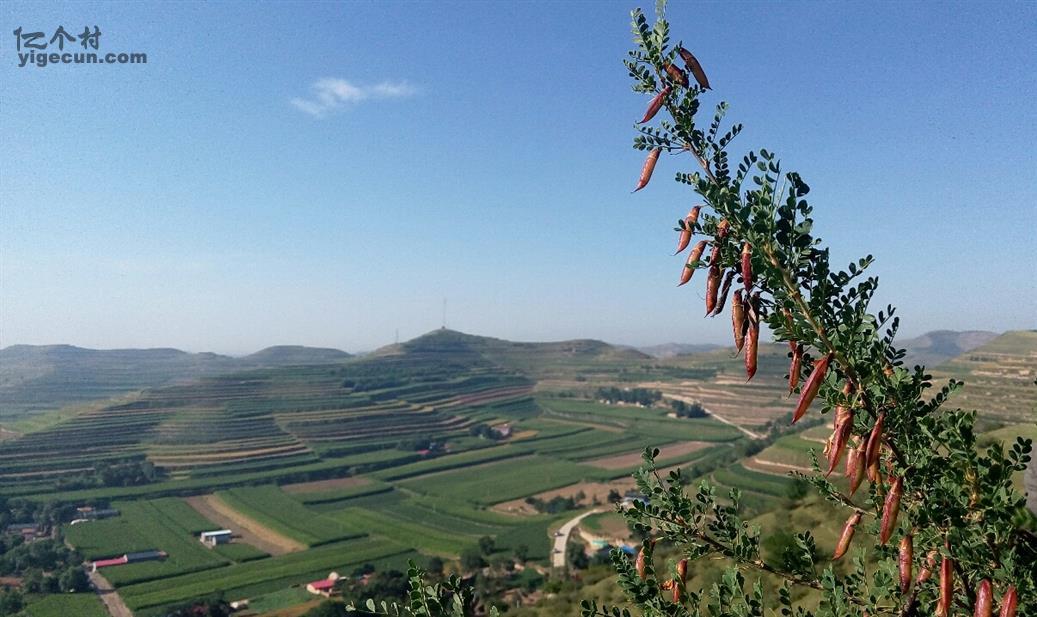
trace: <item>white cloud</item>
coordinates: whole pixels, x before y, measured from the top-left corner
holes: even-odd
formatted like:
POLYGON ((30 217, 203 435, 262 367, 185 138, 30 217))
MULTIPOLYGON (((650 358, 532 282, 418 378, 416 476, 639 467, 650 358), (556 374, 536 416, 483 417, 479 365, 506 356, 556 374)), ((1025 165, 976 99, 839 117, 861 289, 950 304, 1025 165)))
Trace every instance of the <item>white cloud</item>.
POLYGON ((321 78, 311 86, 313 92, 311 98, 291 98, 290 103, 299 110, 315 117, 322 117, 330 111, 368 100, 408 98, 417 94, 417 88, 404 81, 395 82, 384 81, 371 85, 357 85, 341 78, 321 78))

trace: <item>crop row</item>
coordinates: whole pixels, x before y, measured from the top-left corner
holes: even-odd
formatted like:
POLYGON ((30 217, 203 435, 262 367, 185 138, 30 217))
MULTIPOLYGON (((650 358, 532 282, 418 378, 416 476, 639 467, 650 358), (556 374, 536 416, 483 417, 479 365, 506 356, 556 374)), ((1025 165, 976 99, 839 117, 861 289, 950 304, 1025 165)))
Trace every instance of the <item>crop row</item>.
POLYGON ((279 533, 310 546, 315 546, 339 540, 358 537, 364 533, 357 528, 307 509, 304 505, 290 497, 275 485, 260 486, 235 488, 217 493, 221 500, 242 514, 279 533))

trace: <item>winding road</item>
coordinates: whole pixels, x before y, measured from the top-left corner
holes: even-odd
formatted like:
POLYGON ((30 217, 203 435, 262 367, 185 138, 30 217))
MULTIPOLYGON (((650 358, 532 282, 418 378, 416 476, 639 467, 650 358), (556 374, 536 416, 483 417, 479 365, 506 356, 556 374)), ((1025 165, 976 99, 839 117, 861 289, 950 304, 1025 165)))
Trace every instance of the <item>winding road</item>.
POLYGON ((590 515, 606 511, 606 508, 598 508, 583 513, 566 522, 559 528, 554 537, 552 559, 552 567, 561 568, 565 566, 566 548, 568 540, 572 530, 580 523, 580 521, 590 515))

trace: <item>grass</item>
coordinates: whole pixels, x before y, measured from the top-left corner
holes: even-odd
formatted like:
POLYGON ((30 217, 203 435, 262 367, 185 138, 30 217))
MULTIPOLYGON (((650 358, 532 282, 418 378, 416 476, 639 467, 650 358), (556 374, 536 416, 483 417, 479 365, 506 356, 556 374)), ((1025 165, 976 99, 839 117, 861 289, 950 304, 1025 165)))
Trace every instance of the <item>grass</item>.
POLYGON ((218 493, 219 498, 232 508, 276 532, 310 546, 315 546, 339 540, 358 537, 364 533, 359 529, 310 510, 274 485, 266 485, 254 487, 241 487, 218 493))
POLYGON ((90 592, 71 594, 48 594, 31 598, 20 615, 28 617, 107 617, 107 613, 97 594, 90 592))
POLYGON ((127 564, 107 569, 105 575, 113 585, 119 586, 220 567, 229 564, 228 559, 206 548, 196 539, 193 528, 201 526, 211 529, 215 526, 193 512, 187 513, 179 505, 187 506, 176 500, 159 500, 155 501, 120 502, 113 504, 121 513, 119 517, 82 523, 65 528, 67 540, 89 560, 120 555, 129 552, 153 549, 165 551, 168 555, 167 559, 127 564))
POLYGON ((541 456, 529 456, 523 458, 423 476, 399 482, 400 486, 418 493, 429 494, 486 505, 490 505, 560 487, 587 479, 601 478, 602 471, 592 467, 541 456))
POLYGON ((210 549, 218 554, 232 561, 240 563, 268 557, 269 555, 263 551, 248 544, 239 542, 232 542, 234 543, 220 544, 210 549))
POLYGON ((410 551, 403 546, 381 539, 366 538, 331 544, 301 552, 228 566, 214 571, 189 574, 125 587, 119 591, 132 610, 171 604, 182 601, 209 596, 216 590, 222 590, 228 599, 237 599, 271 592, 326 576, 331 571, 348 571, 357 565, 386 558, 399 556, 402 560, 410 551))

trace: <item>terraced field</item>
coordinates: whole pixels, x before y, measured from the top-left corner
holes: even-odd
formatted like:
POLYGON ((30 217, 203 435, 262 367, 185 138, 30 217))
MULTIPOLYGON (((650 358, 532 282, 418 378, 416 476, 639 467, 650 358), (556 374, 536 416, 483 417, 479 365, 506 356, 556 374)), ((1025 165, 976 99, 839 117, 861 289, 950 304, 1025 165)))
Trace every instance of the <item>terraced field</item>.
POLYGON ((945 380, 951 377, 965 381, 965 387, 952 396, 948 405, 979 410, 981 419, 1009 423, 1037 422, 1037 387, 1033 384, 1037 376, 1037 330, 1007 332, 985 344, 941 365, 932 371, 934 379, 945 380))
MULTIPOLYGON (((537 347, 440 331, 359 360, 332 364, 251 370, 143 392, 132 400, 93 407, 27 434, 0 440, 0 489, 6 495, 79 504, 88 499, 113 500, 122 517, 68 527, 68 540, 92 558, 154 548, 169 552, 169 559, 112 568, 110 578, 139 617, 162 614, 162 606, 224 590, 228 600, 287 593, 287 587, 367 562, 401 569, 408 557, 455 559, 485 535, 494 538, 500 551, 524 550, 532 561, 547 562, 550 550, 548 529, 574 514, 536 515, 524 498, 587 495, 585 503, 633 488, 629 475, 639 464, 644 447, 660 447, 659 467, 691 469, 713 480, 721 493, 738 487, 744 504, 755 513, 785 505, 792 483, 786 471, 810 466, 809 449, 820 451, 830 429, 822 426, 785 436, 751 458, 731 464, 733 450, 768 421, 788 412, 792 404, 784 397, 785 350, 774 345, 762 348, 760 372, 751 384, 743 384, 741 359, 724 350, 659 360, 587 340, 537 347), (653 409, 592 401, 599 384, 659 389, 668 397, 699 402, 735 427, 712 418, 678 419, 664 403, 653 409), (150 461, 167 477, 139 486, 68 486, 68 480, 91 475, 97 462, 150 461), (225 526, 242 533, 272 534, 292 544, 287 550, 236 543, 208 550, 195 539, 198 531, 225 526), (201 514, 184 500, 218 500, 228 517, 201 514), (485 426, 494 426, 511 436, 485 437, 485 426), (250 531, 236 523, 245 520, 256 527, 250 531)), ((1014 380, 1025 368, 996 372, 979 359, 1002 353, 992 363, 1002 367, 1012 364, 1004 357, 1030 359, 1012 338, 972 352, 977 359, 965 365, 981 379, 1014 380)), ((1012 394, 1001 399, 997 418, 1026 417, 1027 390, 1011 387, 991 391, 1012 394)))

